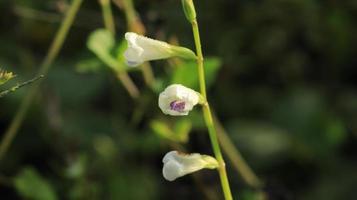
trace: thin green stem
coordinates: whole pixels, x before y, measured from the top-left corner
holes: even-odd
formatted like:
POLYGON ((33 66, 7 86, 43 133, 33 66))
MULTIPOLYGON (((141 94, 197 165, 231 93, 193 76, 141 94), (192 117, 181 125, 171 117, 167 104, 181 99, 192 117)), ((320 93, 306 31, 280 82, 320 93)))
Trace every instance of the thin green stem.
MULTIPOLYGON (((53 62, 57 56, 62 46, 77 13, 83 0, 73 0, 73 2, 70 6, 62 23, 61 26, 56 34, 55 38, 50 47, 49 51, 41 65, 40 69, 38 73, 38 76, 42 75, 46 75, 51 66, 53 62)), ((0 144, 0 161, 1 161, 8 149, 16 135, 30 106, 32 101, 36 94, 40 86, 41 80, 40 80, 32 86, 22 102, 14 118, 9 127, 5 133, 3 138, 0 144)))
POLYGON ((226 171, 225 164, 218 141, 217 134, 212 117, 212 116, 208 103, 207 104, 203 106, 203 109, 204 117, 209 134, 212 147, 216 158, 219 164, 218 172, 219 172, 222 187, 224 194, 226 200, 232 200, 232 196, 228 179, 226 171))
POLYGON ((101 4, 102 12, 103 17, 105 26, 114 36, 115 34, 115 25, 111 8, 110 1, 111 0, 99 0, 100 4, 101 4))
POLYGON ((32 79, 16 85, 13 87, 11 87, 11 88, 4 91, 0 92, 0 98, 1 98, 7 95, 8 94, 13 92, 22 87, 32 83, 44 77, 45 76, 41 75, 32 79))
POLYGON ((203 106, 203 112, 206 125, 208 129, 210 139, 215 156, 219 164, 218 170, 225 199, 228 200, 233 200, 228 179, 226 171, 225 163, 222 155, 217 136, 217 132, 214 124, 211 111, 207 100, 206 89, 205 77, 204 70, 203 57, 200 38, 199 30, 197 20, 192 20, 192 26, 197 56, 197 60, 199 80, 201 94, 206 102, 203 106))
POLYGON ((198 73, 199 79, 200 91, 205 100, 207 100, 206 89, 205 76, 204 71, 203 60, 203 56, 200 38, 199 30, 197 22, 197 20, 194 20, 192 23, 193 34, 194 36, 194 40, 196 48, 197 59, 198 67, 198 73))

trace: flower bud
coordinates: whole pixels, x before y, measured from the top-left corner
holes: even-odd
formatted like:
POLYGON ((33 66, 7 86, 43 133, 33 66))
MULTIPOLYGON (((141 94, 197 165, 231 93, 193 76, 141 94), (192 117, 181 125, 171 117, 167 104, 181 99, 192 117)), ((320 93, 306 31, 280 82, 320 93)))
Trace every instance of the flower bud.
POLYGON ((171 57, 176 56, 188 59, 196 59, 196 55, 190 50, 186 48, 178 46, 171 45, 165 42, 148 38, 137 34, 132 32, 128 32, 125 34, 125 38, 128 42, 128 47, 124 53, 124 56, 128 65, 131 66, 136 66, 141 64, 144 62, 152 60, 165 59, 171 57))
POLYGON ((194 5, 193 0, 182 0, 182 4, 185 15, 188 21, 191 23, 196 19, 196 13, 194 5))
POLYGON ((166 180, 171 181, 172 181, 182 176, 195 172, 204 168, 213 169, 217 168, 218 167, 218 163, 216 159, 210 156, 206 155, 202 155, 198 153, 188 154, 180 153, 176 151, 170 151, 164 156, 163 161, 164 164, 163 169, 163 175, 166 180))
POLYGON ((164 90, 164 91, 160 93, 158 103, 160 108, 164 114, 166 114, 174 116, 178 116, 187 115, 193 108, 197 103, 201 102, 201 97, 200 93, 197 92, 180 84, 173 84, 169 86, 164 90))
POLYGON ((0 70, 0 85, 4 84, 5 83, 11 79, 15 77, 15 75, 11 72, 7 72, 1 69, 0 70))

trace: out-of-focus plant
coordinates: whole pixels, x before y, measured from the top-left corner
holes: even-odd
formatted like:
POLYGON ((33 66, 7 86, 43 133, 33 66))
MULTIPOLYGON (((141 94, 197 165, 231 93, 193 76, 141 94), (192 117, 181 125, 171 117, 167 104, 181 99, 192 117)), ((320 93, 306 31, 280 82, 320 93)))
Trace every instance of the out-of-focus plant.
MULTIPOLYGON (((22 87, 32 83, 36 81, 41 78, 43 78, 43 75, 41 75, 37 77, 30 80, 26 81, 22 83, 17 84, 9 89, 3 90, 5 91, 0 91, 0 98, 1 98, 7 95, 12 92, 13 92, 22 87)), ((0 69, 0 86, 4 84, 15 77, 17 76, 12 73, 13 72, 8 72, 0 69)))
MULTIPOLYGON (((68 33, 70 28, 72 25, 75 17, 83 1, 84 0, 74 0, 69 8, 61 25, 50 47, 46 56, 43 61, 39 70, 39 76, 47 74, 53 63, 60 51, 68 33)), ((5 133, 2 140, 0 144, 0 160, 3 158, 8 149, 16 135, 25 117, 33 99, 35 96, 39 88, 39 84, 32 86, 29 91, 27 95, 23 100, 16 114, 5 133)))
POLYGON ((14 183, 15 187, 18 192, 22 197, 27 199, 44 200, 54 200, 58 199, 51 184, 45 179, 34 169, 30 167, 26 167, 18 173, 14 179, 14 183))
POLYGON ((100 29, 93 32, 90 36, 87 43, 87 47, 107 66, 113 70, 116 75, 132 97, 135 98, 139 97, 140 93, 137 87, 133 82, 129 76, 127 72, 127 68, 125 64, 116 59, 114 55, 112 55, 115 45, 115 41, 114 36, 109 30, 105 29, 100 29))

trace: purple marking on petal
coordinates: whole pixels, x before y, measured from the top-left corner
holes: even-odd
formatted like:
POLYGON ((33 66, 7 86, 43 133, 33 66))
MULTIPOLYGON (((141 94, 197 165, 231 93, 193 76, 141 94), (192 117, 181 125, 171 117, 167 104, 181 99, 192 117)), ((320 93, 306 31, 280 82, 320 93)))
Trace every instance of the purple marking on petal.
POLYGON ((176 101, 176 100, 170 103, 170 109, 178 112, 183 112, 183 111, 185 108, 185 102, 183 101, 176 101))

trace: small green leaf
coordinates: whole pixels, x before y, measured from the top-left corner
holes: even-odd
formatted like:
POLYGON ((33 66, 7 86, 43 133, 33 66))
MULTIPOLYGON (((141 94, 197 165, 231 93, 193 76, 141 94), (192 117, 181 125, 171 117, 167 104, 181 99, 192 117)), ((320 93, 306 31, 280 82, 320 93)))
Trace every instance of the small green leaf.
POLYGON ((29 168, 25 168, 15 177, 14 181, 15 187, 17 191, 22 197, 26 199, 41 200, 55 200, 58 198, 57 197, 54 190, 47 180, 40 176, 36 170, 32 168, 28 167, 29 168))
POLYGON ((111 53, 115 45, 115 41, 114 37, 111 32, 105 29, 99 29, 95 31, 89 36, 89 37, 87 41, 87 47, 99 58, 108 66, 114 70, 123 70, 124 66, 119 63, 112 55, 111 53))
MULTIPOLYGON (((178 83, 182 84, 186 86, 197 90, 199 87, 197 64, 195 61, 185 61, 183 65, 179 66, 178 66, 173 75, 171 81, 173 83, 178 83)), ((204 62, 204 65, 206 80, 207 87, 210 87, 214 81, 216 77, 216 75, 218 71, 221 66, 221 61, 217 58, 212 57, 210 58, 206 58, 204 62)))
POLYGON ((183 142, 187 142, 188 141, 188 137, 190 132, 192 128, 192 124, 190 120, 186 119, 177 120, 174 128, 176 136, 179 140, 183 142))
MULTIPOLYGON (((124 56, 124 53, 128 46, 127 42, 124 38, 123 40, 121 40, 116 50, 117 60, 120 63, 126 63, 124 56)), ((128 69, 135 69, 135 67, 131 67, 128 69)))
POLYGON ((167 124, 161 121, 157 120, 153 120, 150 124, 151 129, 160 137, 166 139, 174 141, 176 141, 176 138, 174 133, 167 124))
POLYGON ((87 45, 92 51, 97 53, 98 54, 106 54, 110 53, 113 48, 115 44, 115 41, 113 36, 110 31, 109 31, 105 29, 97 29, 99 30, 95 30, 89 37, 87 45))
POLYGON ((159 137, 176 142, 187 142, 188 140, 188 136, 190 132, 192 127, 192 123, 188 120, 186 119, 182 119, 184 120, 179 120, 175 122, 173 130, 167 123, 157 120, 153 120, 150 124, 151 128, 159 137))

